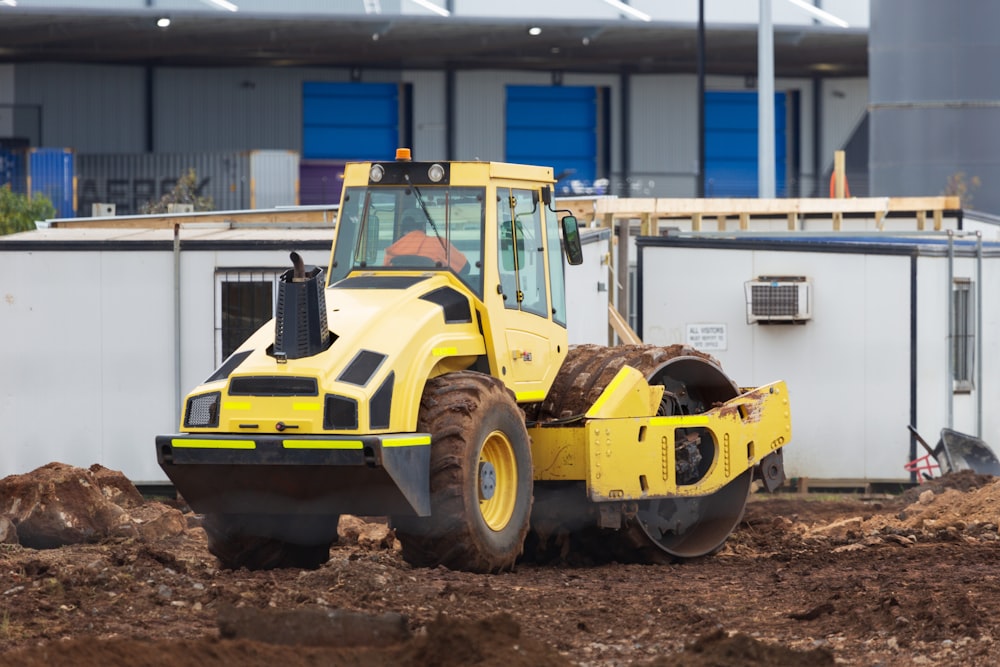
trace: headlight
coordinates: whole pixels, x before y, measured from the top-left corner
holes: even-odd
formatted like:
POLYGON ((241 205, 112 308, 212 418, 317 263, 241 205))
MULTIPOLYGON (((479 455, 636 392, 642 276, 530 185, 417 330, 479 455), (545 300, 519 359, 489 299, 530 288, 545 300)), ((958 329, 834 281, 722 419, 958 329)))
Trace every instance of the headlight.
POLYGON ((431 165, 428 169, 428 177, 431 181, 436 183, 441 181, 445 174, 445 170, 443 166, 436 163, 431 165))
POLYGON ((370 169, 370 181, 376 183, 380 182, 384 175, 384 168, 379 164, 374 164, 370 169))

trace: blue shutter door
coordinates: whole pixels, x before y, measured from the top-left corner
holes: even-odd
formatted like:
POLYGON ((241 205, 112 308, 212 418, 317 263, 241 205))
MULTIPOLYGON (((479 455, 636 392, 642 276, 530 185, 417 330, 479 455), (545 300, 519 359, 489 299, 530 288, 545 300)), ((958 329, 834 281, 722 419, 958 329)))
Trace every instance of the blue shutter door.
MULTIPOLYGON (((706 92, 705 97, 705 196, 710 197, 758 197, 758 113, 756 92, 706 92)), ((775 93, 775 118, 776 194, 780 197, 787 196, 786 161, 786 116, 785 93, 775 93)))
POLYGON ((555 86, 525 86, 509 85, 506 89, 506 127, 505 160, 509 162, 553 167, 556 176, 566 175, 559 188, 569 181, 579 181, 586 186, 592 185, 597 173, 597 89, 593 87, 555 86))
POLYGON ((395 84, 319 82, 304 82, 303 87, 303 159, 366 160, 393 160, 399 139, 399 87, 395 84))

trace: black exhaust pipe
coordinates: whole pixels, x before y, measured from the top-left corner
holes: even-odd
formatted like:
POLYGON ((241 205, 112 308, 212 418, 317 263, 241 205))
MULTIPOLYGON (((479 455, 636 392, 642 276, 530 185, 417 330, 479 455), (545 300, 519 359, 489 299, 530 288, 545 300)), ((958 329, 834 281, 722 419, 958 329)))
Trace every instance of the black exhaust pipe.
POLYGON ((279 361, 312 356, 328 348, 331 342, 331 334, 328 329, 323 274, 323 269, 315 266, 306 267, 297 252, 292 252, 290 256, 294 267, 286 271, 279 277, 277 308, 275 328, 274 355, 279 361))

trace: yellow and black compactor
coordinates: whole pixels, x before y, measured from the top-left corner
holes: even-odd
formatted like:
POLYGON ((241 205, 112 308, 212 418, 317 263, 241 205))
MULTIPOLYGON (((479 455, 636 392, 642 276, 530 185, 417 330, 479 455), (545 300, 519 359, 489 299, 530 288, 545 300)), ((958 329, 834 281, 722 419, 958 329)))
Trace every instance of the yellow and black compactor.
POLYGON ((292 267, 280 276, 276 318, 247 339, 206 381, 187 396, 178 434, 156 436, 157 460, 185 501, 203 517, 209 548, 227 568, 317 567, 328 560, 340 514, 388 517, 409 564, 485 572, 510 569, 526 550, 537 557, 591 550, 641 562, 698 557, 718 550, 739 522, 755 478, 772 491, 784 481, 782 453, 791 436, 789 396, 784 382, 741 390, 711 358, 688 347, 567 345, 566 265, 583 261, 576 218, 555 209, 552 168, 491 162, 420 162, 402 148, 394 161, 348 164, 329 265, 308 267, 292 252, 292 267))

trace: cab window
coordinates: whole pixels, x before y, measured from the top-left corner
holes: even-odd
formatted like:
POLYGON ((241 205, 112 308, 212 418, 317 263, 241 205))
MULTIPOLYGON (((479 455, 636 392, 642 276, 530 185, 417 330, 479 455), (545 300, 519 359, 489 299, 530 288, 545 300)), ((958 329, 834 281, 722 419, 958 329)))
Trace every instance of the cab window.
POLYGON ((498 188, 498 199, 497 203, 499 268, 501 287, 505 308, 524 310, 548 318, 548 297, 545 278, 543 232, 540 200, 537 191, 512 188, 498 188))

